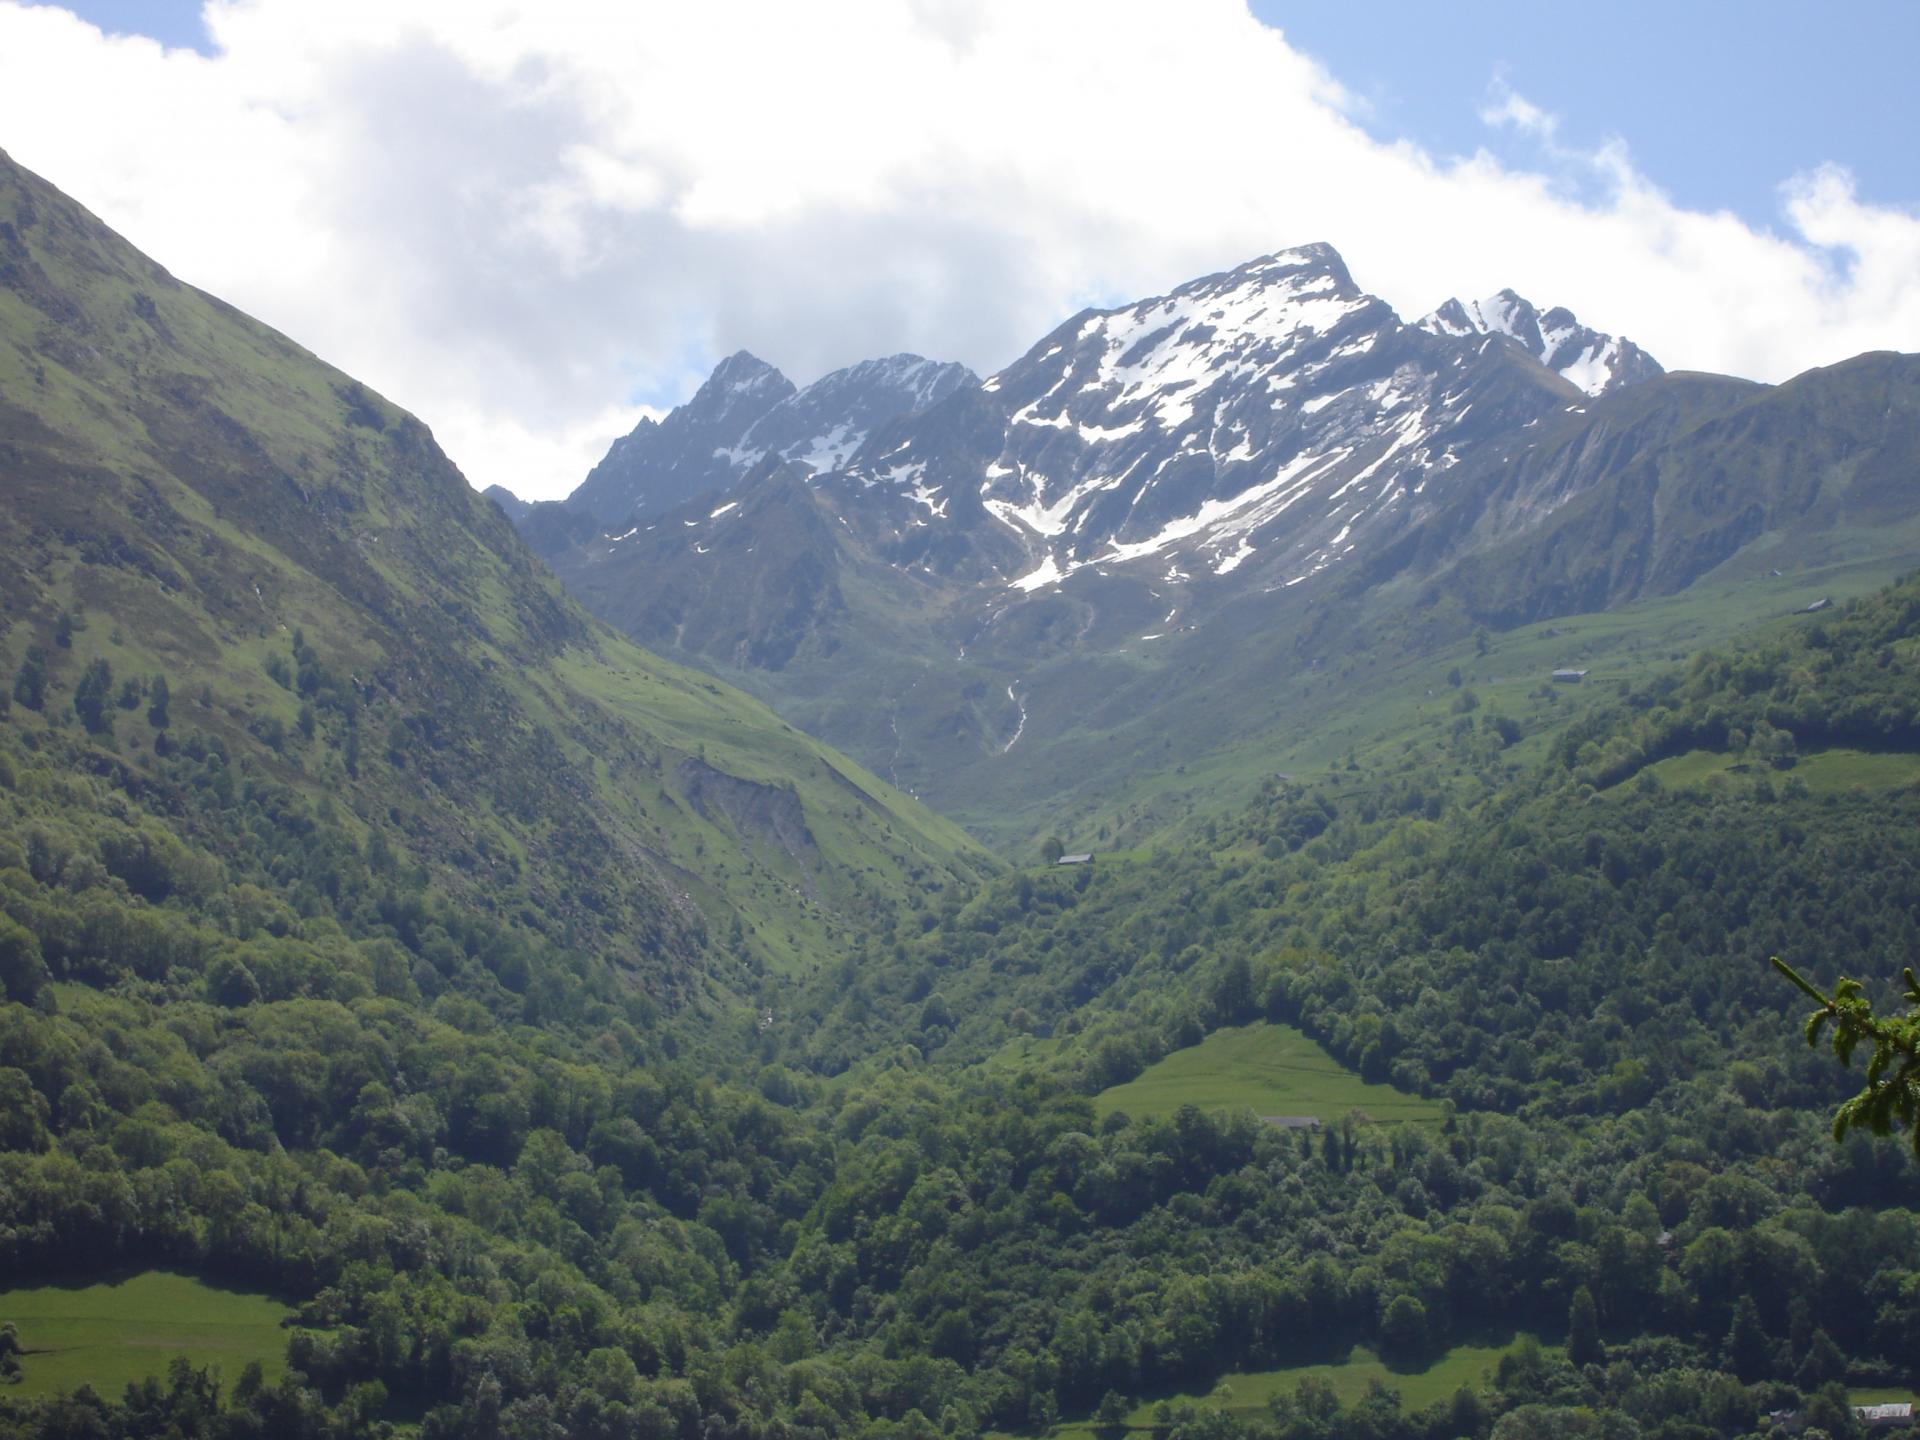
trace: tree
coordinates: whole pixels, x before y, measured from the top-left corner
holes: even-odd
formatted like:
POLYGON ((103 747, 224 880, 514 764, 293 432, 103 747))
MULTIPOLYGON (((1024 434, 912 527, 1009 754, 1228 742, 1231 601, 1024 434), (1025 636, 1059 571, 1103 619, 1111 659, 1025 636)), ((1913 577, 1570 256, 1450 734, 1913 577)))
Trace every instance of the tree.
POLYGON ((1832 1024, 1832 1048, 1842 1067, 1848 1067, 1863 1040, 1872 1044, 1862 1092, 1838 1107, 1832 1124, 1836 1141, 1855 1129, 1885 1136, 1897 1125, 1920 1154, 1920 982, 1911 966, 1904 969, 1906 1015, 1878 1018, 1858 981, 1842 977, 1829 997, 1778 957, 1772 959, 1773 966, 1819 1005, 1806 1021, 1805 1034, 1809 1046, 1817 1046, 1824 1028, 1832 1024))
POLYGON ((33 934, 4 914, 0 914, 0 999, 30 1004, 50 980, 37 939, 33 934))
POLYGON ((1414 1355, 1425 1348, 1429 1338, 1425 1308, 1417 1298, 1400 1294, 1388 1305, 1381 1323, 1381 1340, 1384 1348, 1398 1356, 1414 1355))
POLYGON ((147 719, 152 727, 164 731, 170 724, 170 692, 165 676, 156 674, 151 681, 148 692, 149 704, 147 719))
POLYGON ((919 1018, 919 1029, 924 1031, 940 1027, 951 1028, 953 1024, 953 1017, 947 1001, 936 991, 929 996, 923 1005, 919 1018))
POLYGON ((1829 1383, 1845 1380, 1846 1357, 1824 1329, 1815 1329, 1805 1357, 1795 1375, 1795 1382, 1802 1390, 1813 1391, 1829 1383))
POLYGON ((16 675, 12 693, 14 700, 29 709, 37 711, 43 709, 46 678, 45 654, 39 645, 30 645, 27 650, 16 675))
POLYGON ((1463 1385, 1456 1389, 1448 1408, 1447 1434, 1465 1440, 1472 1440, 1485 1433, 1488 1425, 1488 1411, 1485 1403, 1473 1388, 1463 1385))
POLYGON ((1056 836, 1049 835, 1043 842, 1041 848, 1041 854, 1044 861, 1049 865, 1056 864, 1064 853, 1064 843, 1056 836))
POLYGON ((1605 1350, 1599 1336, 1595 1303, 1588 1287, 1582 1284, 1575 1291, 1570 1302, 1567 1359, 1576 1366, 1605 1363, 1605 1350))
POLYGON ((1743 1294, 1737 1298, 1727 1341, 1727 1360, 1742 1382, 1753 1383, 1765 1374, 1771 1354, 1772 1345, 1761 1324, 1757 1308, 1751 1295, 1743 1294))
POLYGON ((73 708, 89 732, 98 734, 112 728, 106 709, 112 686, 111 668, 105 660, 97 658, 87 666, 75 688, 72 704, 73 708))
POLYGON ((39 1094, 24 1071, 9 1067, 0 1067, 0 1148, 10 1151, 38 1151, 46 1148, 49 1141, 48 1128, 50 1109, 45 1098, 39 1094))
POLYGON ((1029 1408, 1029 1417, 1034 1427, 1044 1433, 1051 1430, 1059 1418, 1059 1405, 1056 1397, 1051 1389, 1041 1391, 1034 1396, 1029 1408))
POLYGON ((1215 979, 1211 998, 1216 1017, 1224 1023, 1239 1023, 1249 1018, 1256 1007, 1250 966, 1244 954, 1236 954, 1223 963, 1215 979))

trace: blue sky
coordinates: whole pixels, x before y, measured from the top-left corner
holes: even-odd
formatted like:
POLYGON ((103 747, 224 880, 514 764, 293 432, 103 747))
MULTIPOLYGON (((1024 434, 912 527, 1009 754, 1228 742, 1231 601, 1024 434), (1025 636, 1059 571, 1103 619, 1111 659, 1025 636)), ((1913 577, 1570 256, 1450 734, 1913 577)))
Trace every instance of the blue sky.
POLYGON ((69 0, 63 6, 110 33, 147 35, 169 46, 205 49, 207 42, 206 33, 200 19, 201 5, 198 0, 69 0))
POLYGON ((1920 210, 1920 89, 1913 72, 1920 55, 1920 5, 1911 0, 1619 0, 1579 7, 1530 0, 1470 0, 1466 3, 1400 0, 1360 5, 1323 0, 1252 0, 1254 13, 1320 61, 1367 105, 1360 118, 1377 140, 1408 139, 1439 155, 1466 154, 1484 146, 1517 167, 1544 164, 1540 145, 1522 134, 1491 132, 1479 117, 1497 80, 1559 119, 1559 142, 1585 152, 1613 137, 1626 141, 1638 169, 1689 208, 1728 208, 1759 224, 1777 218, 1781 182, 1829 161, 1853 170, 1863 199, 1920 210))

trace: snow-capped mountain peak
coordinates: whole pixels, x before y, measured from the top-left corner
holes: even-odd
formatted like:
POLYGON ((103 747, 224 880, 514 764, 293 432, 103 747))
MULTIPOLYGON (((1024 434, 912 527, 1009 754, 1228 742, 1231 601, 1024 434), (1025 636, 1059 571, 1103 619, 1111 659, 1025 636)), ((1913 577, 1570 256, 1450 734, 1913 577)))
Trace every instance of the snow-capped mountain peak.
POLYGON ((1076 315, 983 384, 963 368, 903 354, 844 367, 801 389, 744 352, 727 360, 688 405, 611 452, 602 469, 623 457, 655 505, 734 485, 751 470, 776 461, 802 468, 838 524, 895 565, 975 578, 1031 593, 1086 571, 1170 583, 1282 589, 1361 563, 1445 497, 1449 472, 1490 436, 1509 435, 1589 394, 1661 372, 1631 343, 1584 328, 1564 309, 1542 313, 1511 290, 1468 305, 1453 300, 1415 326, 1358 286, 1332 246, 1315 244, 1275 252, 1134 303, 1076 315))
POLYGON ((963 421, 952 403, 879 437, 850 462, 843 481, 902 534, 962 513, 993 523, 1013 552, 1002 583, 1032 593, 1089 569, 1223 577, 1249 566, 1275 586, 1299 583, 1342 561, 1375 527, 1409 511, 1431 477, 1450 467, 1471 430, 1517 411, 1519 423, 1564 403, 1568 390, 1516 355, 1406 327, 1385 302, 1359 289, 1332 248, 1316 245, 1278 252, 1130 305, 1075 316, 983 386, 963 421))
POLYGON ((689 404, 702 409, 742 406, 759 407, 769 395, 777 402, 795 393, 795 387, 779 370, 745 350, 740 350, 721 361, 689 404))
POLYGON ((1519 344, 1544 365, 1592 396, 1657 377, 1665 372, 1653 358, 1629 340, 1599 332, 1580 324, 1571 312, 1560 306, 1543 313, 1511 289, 1503 289, 1493 296, 1470 303, 1451 298, 1419 322, 1419 327, 1437 335, 1464 337, 1478 334, 1506 336, 1519 344))

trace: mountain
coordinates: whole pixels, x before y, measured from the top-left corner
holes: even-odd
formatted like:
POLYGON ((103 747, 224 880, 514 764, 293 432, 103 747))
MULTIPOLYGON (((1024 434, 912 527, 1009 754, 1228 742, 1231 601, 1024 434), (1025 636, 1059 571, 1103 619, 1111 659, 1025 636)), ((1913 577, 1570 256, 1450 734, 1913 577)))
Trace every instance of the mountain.
MULTIPOLYGON (((1125 308, 1077 315, 979 388, 954 386, 945 399, 882 424, 838 469, 817 473, 815 488, 836 523, 893 568, 1033 595, 1089 569, 1101 576, 1130 576, 1177 600, 1161 612, 1168 625, 1209 596, 1298 586, 1382 547, 1447 503, 1447 474, 1469 457, 1576 402, 1580 392, 1520 351, 1479 334, 1403 324, 1385 303, 1359 290, 1335 251, 1321 244, 1270 256, 1125 308)), ((686 409, 690 425, 737 372, 737 358, 721 368, 686 409)), ((685 490, 714 478, 676 473, 673 488, 685 490)), ((782 401, 760 431, 798 402, 782 401)))
POLYGON ((7 602, 0 651, 21 698, 0 728, 101 796, 45 809, 85 854, 103 844, 97 806, 206 876, 296 889, 302 906, 362 936, 396 930, 443 984, 471 964, 476 993, 510 1014, 587 976, 666 1005, 742 1003, 762 979, 822 961, 851 926, 989 863, 958 831, 736 692, 642 651, 586 614, 527 550, 500 509, 473 491, 420 423, 285 338, 173 278, 44 182, 0 157, 0 592, 7 602), (418 897, 487 917, 511 938, 483 957, 438 948, 418 897))
POLYGON ((1333 250, 1317 246, 1273 256, 1128 308, 1078 315, 997 376, 879 426, 844 467, 788 488, 776 513, 731 489, 551 559, 569 587, 630 633, 774 696, 796 723, 819 726, 902 784, 957 802, 949 783, 1008 754, 1021 730, 1022 694, 1037 663, 1160 640, 1232 594, 1286 591, 1398 533, 1432 506, 1425 480, 1457 463, 1458 452, 1568 404, 1578 394, 1510 346, 1445 339, 1402 324, 1384 303, 1360 293, 1333 250))
POLYGON ((905 497, 949 530, 969 527, 966 514, 948 509, 962 490, 1022 544, 1024 565, 1003 579, 1021 593, 1034 593, 1088 567, 1202 587, 1239 571, 1234 584, 1296 585, 1339 565, 1380 530, 1393 531, 1431 504, 1426 485, 1474 445, 1564 405, 1573 392, 1506 348, 1445 339, 1403 324, 1385 303, 1360 291, 1331 247, 1318 245, 1270 256, 1122 309, 1076 315, 983 386, 993 404, 977 411, 978 434, 956 438, 936 410, 881 432, 833 482, 905 497))
POLYGON ((600 533, 600 526, 591 516, 554 501, 523 502, 504 486, 494 485, 481 493, 501 508, 532 551, 544 558, 552 558, 593 539, 600 533))
POLYGON ((964 367, 904 354, 840 369, 799 390, 775 368, 742 351, 724 360, 690 400, 658 423, 646 418, 614 446, 565 503, 611 531, 711 490, 723 490, 769 455, 796 462, 816 471, 837 468, 855 451, 876 425, 903 413, 923 409, 977 378, 964 367))
POLYGON ((1130 305, 1075 315, 998 374, 878 425, 839 470, 775 466, 588 544, 545 552, 571 591, 641 642, 719 673, 981 832, 1012 841, 1070 814, 1099 810, 1146 777, 1173 794, 1180 769, 1244 769, 1304 723, 1333 715, 1356 671, 1414 659, 1470 634, 1678 594, 1697 584, 1920 556, 1920 536, 1902 477, 1914 453, 1914 361, 1884 355, 1784 386, 1663 371, 1629 343, 1579 328, 1563 310, 1542 315, 1510 293, 1410 325, 1357 285, 1335 250, 1316 244, 1278 253, 1130 305))
POLYGON ((1451 336, 1502 335, 1512 339, 1546 367, 1592 396, 1660 377, 1666 371, 1630 340, 1601 333, 1580 324, 1570 311, 1558 306, 1542 314, 1535 306, 1508 288, 1489 298, 1465 304, 1452 298, 1417 323, 1432 333, 1451 336))
POLYGON ((1920 508, 1914 504, 1913 477, 1920 472, 1920 356, 1874 353, 1808 372, 1776 387, 1698 374, 1678 375, 1599 398, 1583 414, 1557 417, 1502 460, 1454 522, 1471 526, 1453 548, 1459 559, 1433 576, 1429 593, 1443 590, 1484 623, 1504 627, 1555 616, 1612 609, 1645 597, 1676 595, 1698 584, 1740 575, 1790 574, 1874 558, 1901 563, 1920 552, 1920 508))

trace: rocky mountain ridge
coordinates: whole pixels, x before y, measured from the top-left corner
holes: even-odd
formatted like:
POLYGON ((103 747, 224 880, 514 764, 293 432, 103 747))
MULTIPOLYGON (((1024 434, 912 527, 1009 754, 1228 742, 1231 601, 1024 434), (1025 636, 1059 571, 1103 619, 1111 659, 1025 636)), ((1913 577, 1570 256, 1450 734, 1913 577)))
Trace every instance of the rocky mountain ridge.
POLYGON ((743 350, 725 358, 691 399, 658 422, 646 417, 627 435, 619 439, 565 504, 592 517, 607 530, 672 507, 708 490, 725 489, 769 455, 798 463, 817 473, 844 465, 876 425, 901 413, 926 408, 961 386, 978 383, 966 367, 906 354, 862 362, 830 373, 802 389, 772 366, 743 350))
POLYGON ((1631 340, 1602 333, 1580 324, 1569 310, 1558 306, 1543 313, 1509 288, 1489 298, 1465 303, 1453 297, 1417 323, 1431 333, 1452 336, 1503 335, 1513 340, 1546 367, 1592 396, 1660 377, 1665 369, 1631 340))

